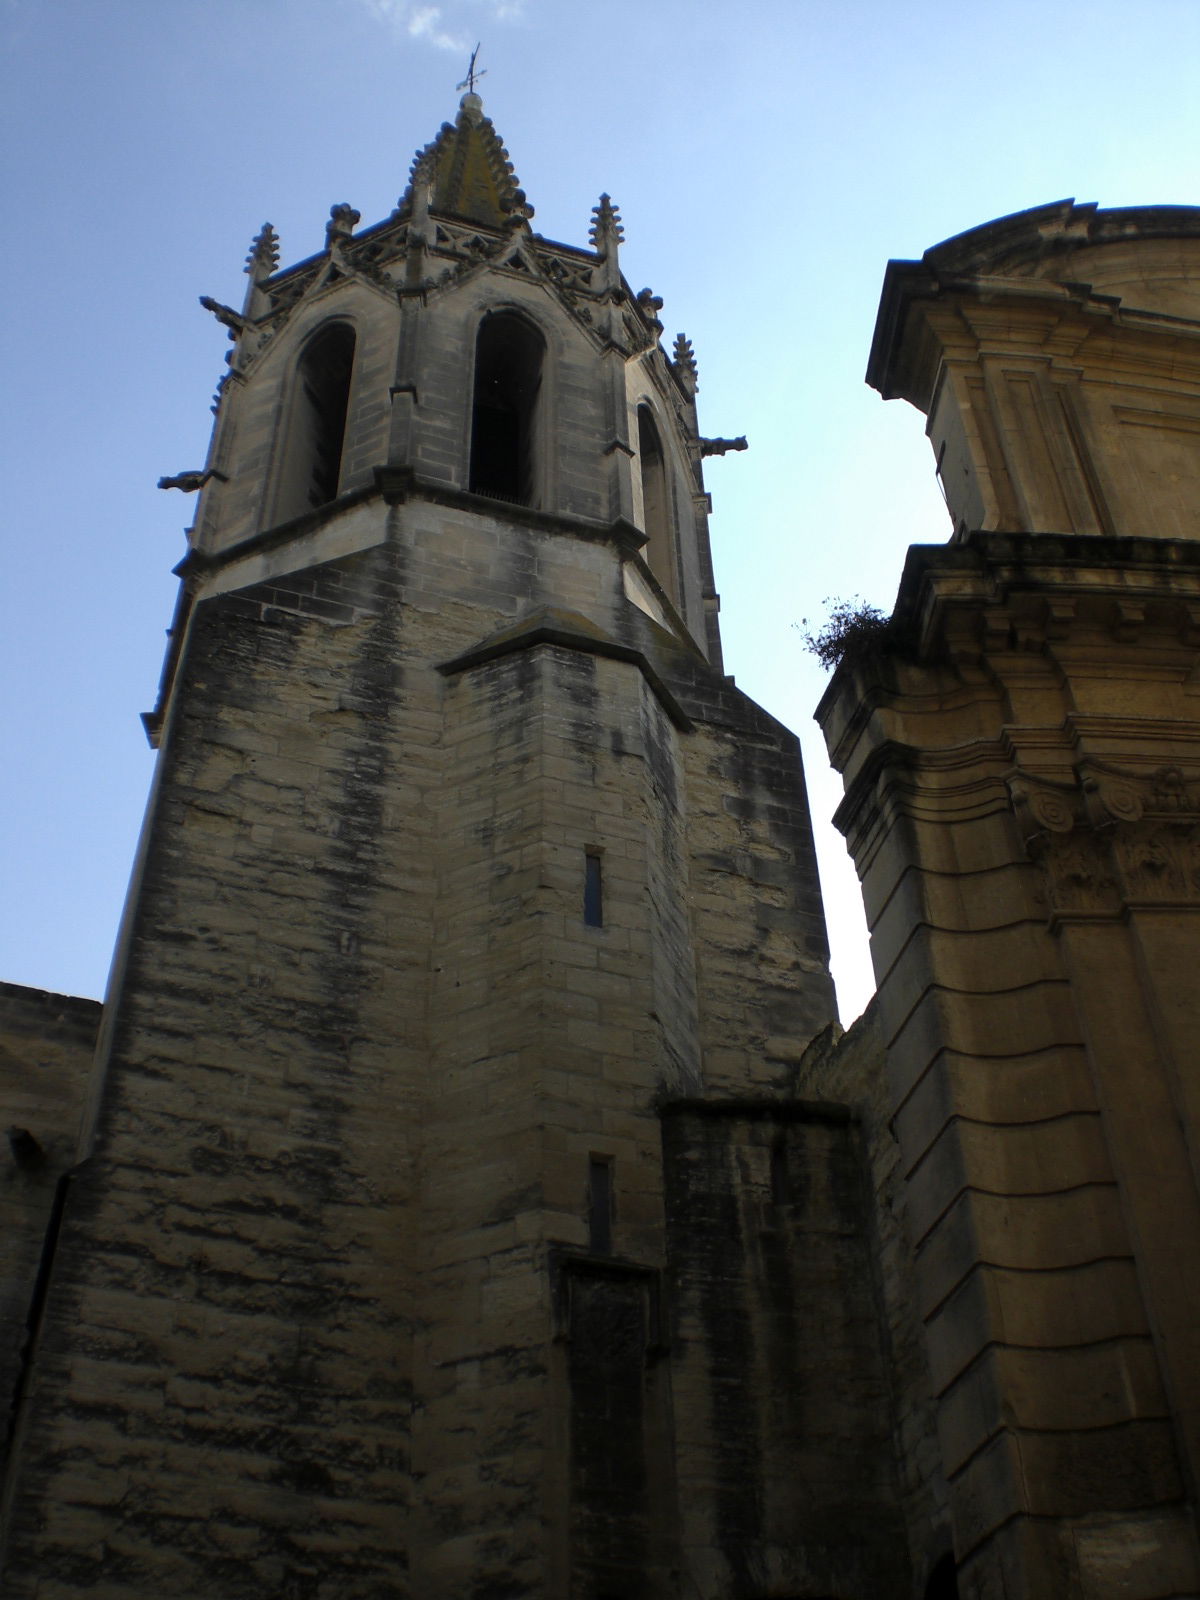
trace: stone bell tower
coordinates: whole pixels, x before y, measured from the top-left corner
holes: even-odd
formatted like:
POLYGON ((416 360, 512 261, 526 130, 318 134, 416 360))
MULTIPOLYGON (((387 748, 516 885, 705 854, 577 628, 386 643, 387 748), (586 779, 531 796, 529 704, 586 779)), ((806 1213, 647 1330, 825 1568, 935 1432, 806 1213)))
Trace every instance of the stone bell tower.
POLYGON ((234 340, 207 467, 179 481, 201 491, 158 706, 148 721, 160 758, 106 1008, 87 1124, 34 1311, 5 1505, 7 1595, 382 1597, 589 1597, 838 1591, 848 1571, 872 1595, 906 1560, 892 1509, 885 1394, 862 1240, 845 1221, 855 1190, 846 1118, 780 1098, 791 1065, 834 1010, 797 743, 722 676, 700 459, 725 443, 698 436, 691 345, 662 351, 657 297, 631 292, 620 271, 621 221, 603 196, 586 249, 545 241, 476 95, 415 161, 398 210, 365 231, 348 205, 333 208, 322 252, 281 271, 270 227, 254 243, 243 310, 206 301, 234 340))
POLYGON ((910 550, 894 618, 874 648, 846 658, 818 713, 848 791, 839 815, 865 886, 887 1062, 888 1114, 899 1148, 962 1594, 980 1600, 1153 1600, 1200 1593, 1196 1511, 1200 1455, 1200 741, 1200 211, 1186 207, 1104 211, 1066 201, 991 223, 888 268, 868 378, 887 397, 904 397, 924 411, 956 533, 948 545, 910 550))

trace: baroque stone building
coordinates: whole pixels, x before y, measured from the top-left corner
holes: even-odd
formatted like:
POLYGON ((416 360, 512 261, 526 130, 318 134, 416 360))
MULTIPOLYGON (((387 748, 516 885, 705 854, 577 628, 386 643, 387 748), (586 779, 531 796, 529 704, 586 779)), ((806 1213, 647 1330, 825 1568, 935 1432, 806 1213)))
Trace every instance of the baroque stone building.
POLYGON ((281 271, 271 229, 254 241, 243 310, 207 302, 234 340, 207 467, 173 481, 200 494, 156 712, 157 773, 105 1007, 10 988, 0 993, 0 1078, 11 1106, 0 1376, 12 1401, 2 1517, 5 1595, 585 1600, 946 1600, 950 1596, 1159 1600, 1198 1592, 1194 1488, 1198 1213, 1193 1029, 1200 755, 1194 711, 1200 391, 1197 212, 1050 207, 980 229, 888 271, 870 381, 925 408, 957 532, 949 545, 912 551, 892 622, 843 661, 819 712, 848 793, 841 815, 868 897, 879 1000, 848 1036, 837 1025, 797 742, 723 676, 701 460, 732 442, 699 435, 690 344, 661 348, 660 302, 622 277, 620 218, 602 196, 586 250, 545 240, 476 95, 415 161, 397 212, 372 228, 335 206, 322 254, 281 271))

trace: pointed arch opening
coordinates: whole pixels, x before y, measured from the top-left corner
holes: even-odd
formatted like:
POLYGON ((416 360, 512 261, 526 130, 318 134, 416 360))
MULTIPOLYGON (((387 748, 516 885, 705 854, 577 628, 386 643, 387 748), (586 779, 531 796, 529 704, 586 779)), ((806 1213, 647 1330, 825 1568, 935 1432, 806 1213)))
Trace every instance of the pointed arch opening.
POLYGON ((517 505, 534 506, 538 498, 537 415, 546 345, 539 331, 519 314, 504 311, 488 314, 480 324, 476 342, 469 477, 469 491, 517 505))
POLYGON ((356 341, 353 329, 346 322, 333 322, 319 329, 303 348, 297 366, 278 501, 277 520, 284 522, 335 499, 339 490, 356 341))
POLYGON ((678 600, 674 555, 674 544, 667 465, 659 431, 650 407, 644 404, 637 409, 639 463, 643 510, 643 530, 647 536, 645 558, 655 576, 673 602, 678 600))

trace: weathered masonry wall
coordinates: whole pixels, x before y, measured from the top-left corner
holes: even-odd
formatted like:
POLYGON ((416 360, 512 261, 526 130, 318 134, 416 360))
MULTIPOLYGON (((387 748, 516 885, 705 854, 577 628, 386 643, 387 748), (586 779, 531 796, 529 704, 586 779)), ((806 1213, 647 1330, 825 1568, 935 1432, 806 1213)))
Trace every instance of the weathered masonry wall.
POLYGON ((990 1600, 1005 1572, 1031 1597, 1140 1595, 1145 1600, 1190 1592, 1200 1580, 1189 1495, 1196 1462, 1200 1209, 1195 1177, 1196 1109, 1188 1083, 1196 988, 1181 968, 1196 951, 1196 885, 1190 869, 1200 797, 1191 613, 1197 546, 1156 541, 975 534, 957 546, 914 550, 901 591, 901 616, 923 618, 923 640, 843 670, 822 706, 827 738, 849 781, 841 817, 857 860, 871 923, 891 1114, 899 1143, 923 1324, 964 1593, 990 1600), (1126 627, 1129 593, 1137 592, 1138 627, 1126 627))
POLYGON ((670 1373, 660 1336, 666 1240, 659 1107, 662 1098, 776 1088, 833 1007, 795 742, 625 598, 620 549, 608 538, 478 508, 413 499, 390 508, 376 496, 329 517, 320 536, 350 552, 291 572, 280 548, 218 575, 195 605, 165 729, 155 813, 97 1100, 96 1149, 72 1189, 24 1416, 24 1467, 12 1508, 6 1594, 34 1595, 49 1579, 64 1598, 115 1581, 126 1596, 302 1594, 452 1596, 469 1593, 668 1595, 676 1556, 670 1373), (612 1186, 608 1232, 593 1232, 588 1184, 598 1161, 612 1186), (603 864, 603 925, 582 916, 586 854, 603 864))
POLYGON ((4 1241, 0 1282, 0 1391, 4 1405, 2 1458, 7 1452, 14 1404, 22 1374, 22 1357, 37 1308, 35 1297, 44 1242, 56 1219, 56 1195, 75 1159, 78 1130, 101 1011, 99 1002, 0 983, 0 1097, 7 1134, 6 1147, 0 1155, 0 1238, 4 1241))
POLYGON ((666 1183, 671 1356, 683 1553, 690 1588, 706 1596, 778 1593, 906 1596, 909 1591, 907 1539, 900 1511, 891 1436, 891 1403, 870 1252, 871 1238, 859 1125, 842 1106, 762 1100, 672 1104, 664 1108, 662 1124, 666 1183))
MULTIPOLYGON (((34 1591, 51 1579, 66 1593, 87 1591, 102 1579, 131 1594, 173 1591, 231 1596, 300 1587, 316 1562, 359 1584, 393 1569, 407 1481, 409 1290, 403 1239, 414 1087, 392 1019, 422 1014, 407 1003, 420 927, 397 939, 383 927, 378 879, 389 872, 378 825, 390 751, 375 730, 390 708, 395 670, 378 568, 367 560, 346 600, 296 594, 294 613, 231 596, 196 612, 185 687, 176 708, 101 1107, 96 1154, 75 1184, 63 1229, 30 1405, 9 1592, 34 1591), (358 626, 317 625, 310 613, 347 617, 356 609, 358 626)), ((419 874, 425 851, 408 855, 419 874)))
POLYGON ((816 1037, 795 1070, 791 1091, 801 1100, 822 1096, 847 1107, 860 1124, 865 1201, 864 1228, 878 1297, 898 1482, 898 1504, 904 1517, 913 1575, 913 1595, 922 1597, 935 1566, 953 1551, 953 1536, 923 1324, 918 1312, 917 1281, 900 1146, 890 1117, 884 1042, 880 1031, 877 1000, 845 1033, 835 1023, 816 1037))

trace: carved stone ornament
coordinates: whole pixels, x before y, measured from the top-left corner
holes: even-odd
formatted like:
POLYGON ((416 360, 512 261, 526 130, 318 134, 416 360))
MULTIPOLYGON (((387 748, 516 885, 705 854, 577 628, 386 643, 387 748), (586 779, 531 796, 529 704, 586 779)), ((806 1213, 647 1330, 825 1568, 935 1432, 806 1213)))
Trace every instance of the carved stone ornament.
POLYGON ((1051 904, 1059 913, 1116 912, 1132 903, 1195 901, 1200 898, 1200 782, 1190 781, 1178 767, 1163 767, 1148 775, 1123 770, 1091 760, 1078 765, 1074 786, 1016 772, 1007 780, 1012 803, 1028 852, 1044 868, 1051 904))
POLYGON ((681 332, 675 340, 673 353, 675 372, 687 395, 694 395, 698 388, 698 371, 692 342, 681 332))
POLYGON ((245 270, 256 283, 272 274, 277 270, 279 262, 279 237, 271 224, 267 221, 253 241, 246 262, 245 270))
POLYGON ((1015 774, 1008 779, 1010 798, 1027 847, 1033 855, 1037 846, 1049 834, 1069 833, 1076 826, 1077 816, 1076 792, 1074 788, 1021 774, 1015 774))
POLYGON ((1084 773, 1081 784, 1084 805, 1088 821, 1096 828, 1109 826, 1115 822, 1135 822, 1141 818, 1146 808, 1144 798, 1137 782, 1119 777, 1084 773))
POLYGON ((331 207, 329 220, 326 225, 326 249, 329 250, 335 243, 349 239, 361 219, 360 213, 347 203, 343 202, 331 207))
POLYGON ((211 296, 204 295, 199 297, 199 303, 216 317, 217 321, 227 328, 229 339, 236 340, 244 331, 246 326, 245 319, 232 308, 217 301, 211 296))
POLYGON ((619 212, 612 204, 609 194, 602 194, 598 205, 593 208, 589 237, 590 241, 600 254, 604 254, 606 250, 623 242, 624 232, 619 212))
POLYGON ((1088 833, 1069 837, 1058 836, 1040 857, 1045 874, 1050 905, 1057 913, 1119 913, 1121 899, 1119 882, 1111 867, 1107 842, 1088 833))
POLYGON ((1092 809, 1099 808, 1096 825, 1138 820, 1142 817, 1200 817, 1200 781, 1190 780, 1178 766, 1164 766, 1147 775, 1126 771, 1105 763, 1087 761, 1080 764, 1079 774, 1084 793, 1092 802, 1092 809))

